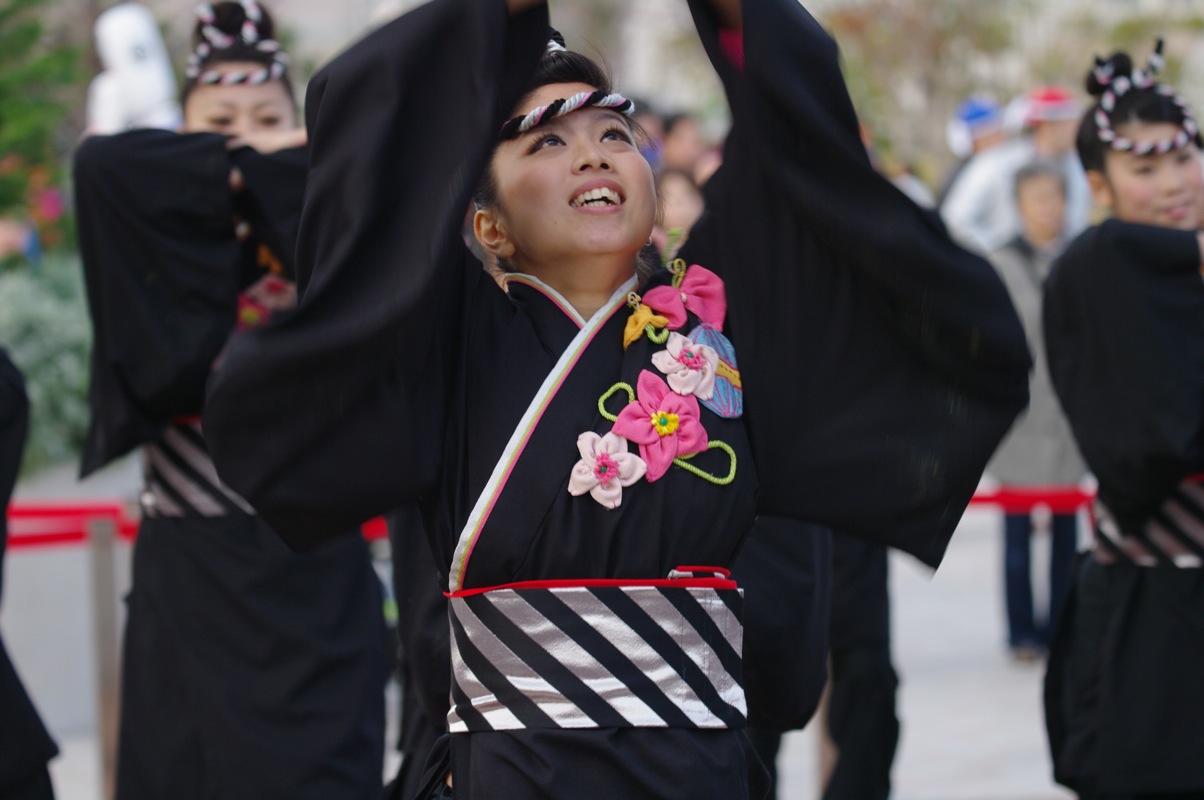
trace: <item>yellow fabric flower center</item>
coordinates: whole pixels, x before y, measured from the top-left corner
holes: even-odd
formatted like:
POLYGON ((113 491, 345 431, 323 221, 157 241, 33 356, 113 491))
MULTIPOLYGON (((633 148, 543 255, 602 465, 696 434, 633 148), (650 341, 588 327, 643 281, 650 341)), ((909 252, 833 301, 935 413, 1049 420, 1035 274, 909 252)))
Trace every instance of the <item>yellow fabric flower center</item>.
POLYGON ((677 429, 679 425, 679 419, 678 415, 662 411, 658 411, 651 416, 651 421, 659 436, 663 437, 674 433, 677 429))

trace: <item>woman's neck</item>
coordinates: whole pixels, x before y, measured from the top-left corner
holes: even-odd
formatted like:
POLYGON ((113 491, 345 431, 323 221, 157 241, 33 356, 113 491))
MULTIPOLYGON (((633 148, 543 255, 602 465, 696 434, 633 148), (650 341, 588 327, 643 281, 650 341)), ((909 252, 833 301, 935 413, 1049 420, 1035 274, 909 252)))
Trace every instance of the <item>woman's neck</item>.
POLYGON ((558 266, 542 265, 527 265, 518 271, 532 275, 549 285, 568 301, 583 318, 588 319, 609 301, 617 289, 635 273, 635 259, 629 257, 617 259, 613 256, 575 258, 571 264, 558 266))

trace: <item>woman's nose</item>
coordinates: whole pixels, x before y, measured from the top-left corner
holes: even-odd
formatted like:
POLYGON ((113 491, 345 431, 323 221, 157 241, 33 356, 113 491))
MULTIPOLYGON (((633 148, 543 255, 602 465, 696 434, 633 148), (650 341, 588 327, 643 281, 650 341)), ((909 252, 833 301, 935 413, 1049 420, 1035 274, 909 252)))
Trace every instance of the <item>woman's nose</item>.
POLYGON ((584 171, 592 169, 610 170, 611 166, 606 155, 596 146, 590 144, 579 146, 578 150, 574 155, 576 171, 584 171))

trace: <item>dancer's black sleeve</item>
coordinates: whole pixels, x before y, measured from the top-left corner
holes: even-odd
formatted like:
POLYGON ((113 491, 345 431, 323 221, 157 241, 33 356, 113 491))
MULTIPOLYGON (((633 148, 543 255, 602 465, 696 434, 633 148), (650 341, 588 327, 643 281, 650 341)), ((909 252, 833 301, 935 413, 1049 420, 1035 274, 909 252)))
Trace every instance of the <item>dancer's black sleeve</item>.
POLYGON ((1204 286, 1200 274, 1201 255, 1196 233, 1110 220, 1082 234, 1056 263, 1046 283, 1044 305, 1045 339, 1052 381, 1083 456, 1099 482, 1099 495, 1126 533, 1136 533, 1181 479, 1204 469, 1204 286))
POLYGON ((231 166, 224 137, 212 134, 183 135, 147 130, 86 139, 75 154, 74 171, 78 234, 94 334, 90 394, 92 417, 81 467, 84 476, 161 432, 162 426, 174 416, 200 413, 208 372, 235 323, 240 248, 234 230, 234 209, 229 180, 231 166))
POLYGON ((728 287, 730 324, 745 384, 746 413, 761 482, 760 513, 818 522, 910 551, 931 565, 938 562, 993 450, 1027 400, 1029 358, 1021 326, 1002 283, 986 262, 953 244, 936 215, 920 209, 873 170, 860 141, 858 123, 841 74, 836 44, 795 0, 744 2, 743 68, 729 57, 708 4, 697 0, 692 5, 698 30, 726 89, 733 120, 722 167, 705 188, 707 210, 686 243, 682 257, 720 271, 728 287))
POLYGON ((238 292, 258 275, 247 268, 235 227, 236 215, 251 221, 256 239, 270 245, 287 261, 291 257, 304 184, 304 151, 287 151, 267 157, 247 148, 232 157, 224 136, 213 134, 179 134, 158 130, 141 130, 110 136, 89 137, 79 146, 74 159, 75 200, 81 255, 94 334, 90 391, 91 420, 80 471, 84 476, 158 434, 172 417, 200 414, 210 369, 234 327, 238 292), (247 173, 246 190, 236 198, 229 179, 235 162, 247 173))
POLYGON ((466 287, 483 273, 464 248, 459 230, 476 182, 503 123, 542 53, 548 35, 546 7, 510 17, 502 0, 434 0, 370 35, 323 69, 311 82, 307 97, 310 167, 297 251, 298 272, 307 285, 296 315, 237 340, 213 380, 204 419, 205 433, 220 474, 292 544, 301 547, 414 500, 432 485, 440 466, 445 414, 466 287))

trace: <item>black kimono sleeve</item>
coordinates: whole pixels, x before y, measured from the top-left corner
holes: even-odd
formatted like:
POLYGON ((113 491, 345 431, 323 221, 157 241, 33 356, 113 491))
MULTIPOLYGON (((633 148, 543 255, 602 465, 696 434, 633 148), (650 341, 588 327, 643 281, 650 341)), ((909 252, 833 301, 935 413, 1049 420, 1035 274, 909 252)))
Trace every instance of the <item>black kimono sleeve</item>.
POLYGON ((308 163, 307 149, 303 147, 287 149, 268 154, 262 154, 247 146, 231 153, 231 161, 243 174, 244 189, 235 198, 237 211, 249 224, 259 242, 267 246, 279 258, 284 269, 284 278, 297 278, 295 253, 303 203, 308 163))
POLYGON ((434 0, 375 32, 324 68, 311 82, 307 98, 310 169, 297 253, 299 275, 310 276, 297 314, 237 341, 213 381, 203 422, 218 472, 290 543, 300 547, 414 500, 438 475, 447 398, 469 270, 481 274, 480 264, 469 265, 459 230, 476 181, 489 156, 498 129, 511 110, 547 41, 546 8, 509 18, 502 0, 434 0))
POLYGON ((1099 482, 1099 495, 1126 533, 1137 532, 1179 481, 1204 468, 1204 283, 1200 275, 1201 254, 1195 232, 1109 221, 1082 234, 1056 263, 1046 283, 1043 309, 1046 345, 1052 381, 1083 456, 1099 482))
POLYGON ((236 215, 252 223, 256 240, 270 245, 287 264, 291 259, 305 178, 304 150, 288 151, 266 156, 245 148, 232 159, 223 136, 212 134, 178 134, 157 130, 139 130, 112 136, 89 137, 75 155, 74 171, 78 232, 94 335, 90 390, 91 420, 80 471, 84 476, 157 435, 172 417, 199 414, 210 369, 234 327, 239 289, 257 277, 253 261, 248 270, 235 229, 236 215), (246 190, 235 198, 229 184, 234 162, 244 171, 246 190))
POLYGON ((229 182, 231 166, 223 137, 212 134, 183 135, 149 130, 85 139, 75 155, 74 171, 78 232, 94 334, 90 395, 92 417, 80 472, 84 476, 154 436, 175 415, 199 413, 210 368, 235 323, 240 248, 234 232, 234 209, 229 182))
POLYGON ((744 70, 725 58, 708 4, 696 0, 692 5, 700 35, 725 85, 733 118, 724 164, 705 189, 707 209, 684 248, 683 257, 718 271, 727 283, 730 323, 745 387, 746 416, 762 487, 758 512, 817 522, 907 550, 932 565, 938 562, 991 453, 1027 400, 1028 355, 1023 332, 1003 284, 986 262, 954 245, 935 214, 921 210, 872 169, 859 138, 857 121, 839 69, 837 46, 796 0, 766 0, 744 3, 744 70))

